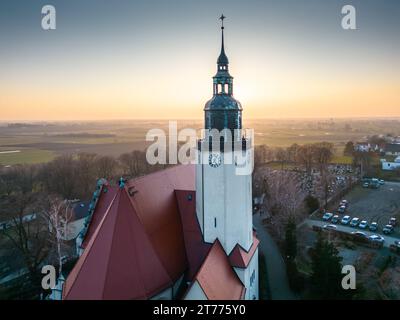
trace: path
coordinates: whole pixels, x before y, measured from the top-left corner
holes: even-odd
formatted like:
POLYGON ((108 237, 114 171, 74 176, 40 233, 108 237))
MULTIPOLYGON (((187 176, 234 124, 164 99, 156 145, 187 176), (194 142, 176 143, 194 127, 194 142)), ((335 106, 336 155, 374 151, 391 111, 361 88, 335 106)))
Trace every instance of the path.
POLYGON ((299 298, 291 291, 288 283, 288 279, 286 273, 286 266, 278 247, 274 241, 265 229, 265 228, 262 224, 260 215, 256 213, 253 217, 253 223, 257 231, 257 235, 260 241, 259 250, 264 254, 267 270, 267 274, 269 290, 272 300, 294 300, 299 298))

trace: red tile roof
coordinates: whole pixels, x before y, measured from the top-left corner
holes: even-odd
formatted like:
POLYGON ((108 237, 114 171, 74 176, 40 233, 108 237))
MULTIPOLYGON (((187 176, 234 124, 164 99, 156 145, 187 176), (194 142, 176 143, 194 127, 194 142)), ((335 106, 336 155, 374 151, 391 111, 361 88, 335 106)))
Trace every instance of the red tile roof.
POLYGON ((109 187, 106 193, 102 192, 94 213, 84 242, 85 250, 68 277, 64 289, 63 296, 67 299, 145 299, 172 285, 185 272, 187 265, 181 222, 174 190, 179 189, 194 189, 194 166, 179 166, 158 172, 127 182, 124 188, 114 187, 109 187), (133 193, 132 188, 137 192, 133 193))
POLYGON ((216 240, 213 245, 193 281, 193 283, 197 281, 208 299, 211 300, 236 300, 243 299, 245 294, 245 288, 231 266, 224 250, 222 246, 218 240, 216 240))
POLYGON ((103 187, 83 244, 84 252, 66 280, 63 292, 63 299, 147 299, 171 286, 186 272, 186 280, 198 281, 200 285, 209 299, 239 299, 244 297, 245 288, 231 266, 230 261, 235 266, 247 266, 259 242, 255 236, 253 245, 248 253, 238 246, 234 250, 229 259, 218 240, 213 245, 204 243, 203 238, 196 214, 195 181, 195 171, 193 165, 175 167, 128 181, 123 188, 107 186, 103 187))
POLYGON ((172 285, 173 281, 170 277, 162 264, 137 216, 132 209, 128 194, 125 189, 119 189, 98 227, 88 244, 84 252, 68 277, 65 284, 63 295, 65 299, 147 299, 161 290, 172 285))
POLYGON ((253 232, 253 243, 248 252, 245 251, 241 246, 237 245, 235 247, 230 254, 229 257, 230 262, 233 267, 244 268, 246 268, 250 262, 250 261, 254 254, 259 244, 259 241, 257 237, 255 232, 253 232))
POLYGON ((119 188, 116 186, 103 185, 95 210, 91 218, 87 233, 83 242, 81 246, 84 248, 86 247, 90 239, 97 229, 98 226, 111 202, 114 198, 119 188))
POLYGON ((196 216, 196 195, 194 191, 180 190, 176 190, 175 193, 182 222, 186 253, 188 263, 187 280, 191 281, 198 271, 209 251, 212 245, 204 242, 202 232, 196 216))

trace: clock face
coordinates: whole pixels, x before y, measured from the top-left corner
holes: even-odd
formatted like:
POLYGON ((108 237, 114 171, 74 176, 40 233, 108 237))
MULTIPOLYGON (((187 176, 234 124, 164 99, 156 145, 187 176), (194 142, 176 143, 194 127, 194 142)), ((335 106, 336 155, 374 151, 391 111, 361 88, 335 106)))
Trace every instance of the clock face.
POLYGON ((209 165, 215 168, 221 165, 221 155, 218 153, 211 153, 209 156, 209 165))

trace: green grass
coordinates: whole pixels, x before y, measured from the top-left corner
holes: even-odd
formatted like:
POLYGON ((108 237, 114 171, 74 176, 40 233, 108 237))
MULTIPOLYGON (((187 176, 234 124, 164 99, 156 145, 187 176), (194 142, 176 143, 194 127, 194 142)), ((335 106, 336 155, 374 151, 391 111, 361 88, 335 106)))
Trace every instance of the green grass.
POLYGON ((338 155, 338 154, 333 157, 331 162, 337 164, 352 164, 352 157, 350 156, 338 155))
POLYGON ((46 162, 50 161, 55 158, 55 153, 51 151, 46 150, 32 149, 15 149, 22 152, 5 154, 0 154, 0 165, 6 165, 27 164, 33 164, 46 162))
POLYGON ((296 167, 296 165, 288 163, 283 163, 283 167, 282 164, 279 162, 274 161, 272 162, 266 163, 266 166, 272 169, 277 170, 281 170, 283 168, 285 170, 290 170, 296 167))

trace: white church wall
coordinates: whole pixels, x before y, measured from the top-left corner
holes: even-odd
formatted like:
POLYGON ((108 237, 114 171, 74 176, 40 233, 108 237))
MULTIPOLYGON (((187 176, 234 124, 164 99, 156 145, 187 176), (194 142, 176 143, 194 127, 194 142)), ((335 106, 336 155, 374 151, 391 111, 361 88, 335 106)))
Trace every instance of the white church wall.
MULTIPOLYGON (((203 182, 198 184, 199 190, 203 190, 204 200, 198 210, 204 211, 204 213, 198 213, 199 221, 202 226, 205 242, 213 243, 218 238, 228 255, 237 244, 248 250, 252 242, 252 220, 251 175, 237 175, 235 163, 229 164, 224 164, 223 158, 219 167, 213 167, 208 164, 209 154, 208 150, 201 153, 204 165, 198 165, 203 182)), ((221 153, 221 157, 234 157, 231 151, 226 153, 221 153)), ((202 193, 198 192, 199 200, 202 193)))

